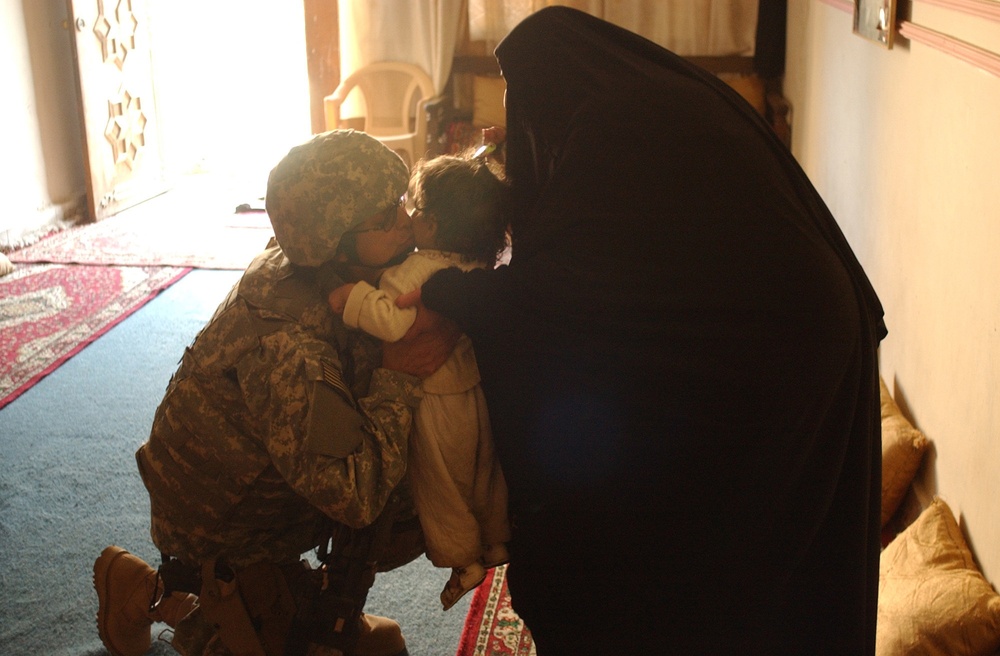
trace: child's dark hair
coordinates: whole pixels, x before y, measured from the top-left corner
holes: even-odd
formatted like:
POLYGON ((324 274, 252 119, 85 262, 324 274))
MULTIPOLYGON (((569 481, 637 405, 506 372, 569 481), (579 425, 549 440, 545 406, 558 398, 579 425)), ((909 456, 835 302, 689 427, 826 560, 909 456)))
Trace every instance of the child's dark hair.
POLYGON ((484 162, 446 155, 419 162, 411 178, 411 196, 417 209, 434 217, 437 223, 436 237, 439 249, 468 256, 492 266, 507 244, 506 230, 507 226, 506 207, 508 200, 508 187, 494 175, 484 162))

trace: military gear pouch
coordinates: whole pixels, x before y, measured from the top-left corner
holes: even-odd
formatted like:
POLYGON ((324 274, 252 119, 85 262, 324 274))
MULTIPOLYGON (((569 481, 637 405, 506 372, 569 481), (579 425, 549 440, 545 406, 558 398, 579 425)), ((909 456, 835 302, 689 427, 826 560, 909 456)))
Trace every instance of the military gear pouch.
POLYGON ((269 656, 263 649, 240 594, 238 582, 234 575, 229 581, 216 578, 215 560, 207 560, 202 565, 202 590, 199 596, 199 605, 207 620, 217 628, 219 639, 235 656, 269 656))
POLYGON ((249 617, 255 628, 268 656, 280 656, 285 653, 285 647, 296 612, 296 604, 288 581, 295 581, 308 573, 308 566, 301 562, 283 567, 270 563, 258 563, 239 570, 236 575, 240 593, 249 617))

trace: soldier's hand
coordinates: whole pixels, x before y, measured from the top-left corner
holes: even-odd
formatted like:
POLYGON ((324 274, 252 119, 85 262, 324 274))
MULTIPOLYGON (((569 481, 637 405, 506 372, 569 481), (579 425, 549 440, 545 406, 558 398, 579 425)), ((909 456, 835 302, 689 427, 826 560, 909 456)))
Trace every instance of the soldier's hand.
POLYGON ((407 334, 397 342, 384 344, 383 353, 383 367, 425 378, 440 368, 451 354, 461 334, 460 328, 454 322, 427 308, 420 301, 420 291, 416 291, 399 296, 396 302, 399 307, 417 307, 417 317, 407 334))
POLYGON ((328 297, 328 302, 333 312, 342 315, 346 307, 346 304, 351 292, 355 286, 354 282, 340 286, 331 292, 328 297))

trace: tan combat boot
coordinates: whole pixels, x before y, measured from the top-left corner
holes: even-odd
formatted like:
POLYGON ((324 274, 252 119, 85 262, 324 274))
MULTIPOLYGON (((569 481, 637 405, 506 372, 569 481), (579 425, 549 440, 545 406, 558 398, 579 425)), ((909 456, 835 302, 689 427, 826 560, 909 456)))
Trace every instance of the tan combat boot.
POLYGON ((360 631, 358 641, 350 656, 398 656, 406 653, 406 648, 399 624, 393 620, 386 618, 362 613, 360 620, 360 631))
POLYGON ((99 635, 107 650, 114 656, 141 656, 147 652, 151 645, 150 625, 155 621, 163 622, 173 627, 191 611, 197 601, 196 595, 176 593, 159 601, 155 609, 150 613, 150 604, 162 595, 162 588, 158 583, 155 570, 142 560, 117 546, 108 546, 94 563, 94 585, 99 601, 97 620, 99 635))

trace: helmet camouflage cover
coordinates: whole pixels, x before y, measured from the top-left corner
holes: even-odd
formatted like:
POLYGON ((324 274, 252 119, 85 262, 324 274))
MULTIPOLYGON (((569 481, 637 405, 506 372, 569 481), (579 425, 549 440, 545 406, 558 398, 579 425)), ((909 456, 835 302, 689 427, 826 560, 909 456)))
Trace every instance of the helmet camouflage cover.
POLYGON ((286 256, 292 263, 305 266, 319 266, 334 257, 341 237, 347 230, 371 216, 396 204, 407 188, 409 175, 406 165, 396 153, 366 133, 352 130, 336 130, 317 135, 308 141, 291 149, 270 173, 266 193, 266 207, 277 241, 286 256))

